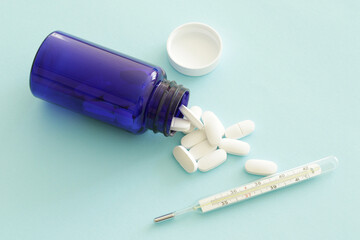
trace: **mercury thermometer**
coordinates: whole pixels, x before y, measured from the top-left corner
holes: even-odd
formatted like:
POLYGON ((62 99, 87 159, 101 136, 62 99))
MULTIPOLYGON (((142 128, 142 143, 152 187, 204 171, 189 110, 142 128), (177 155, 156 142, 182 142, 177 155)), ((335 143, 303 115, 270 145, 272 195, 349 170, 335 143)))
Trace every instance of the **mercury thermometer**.
POLYGON ((197 212, 204 213, 243 201, 260 195, 304 181, 334 170, 338 164, 338 159, 333 156, 329 156, 322 159, 288 170, 268 176, 230 190, 207 197, 198 201, 194 205, 187 208, 160 216, 154 219, 154 222, 159 222, 170 219, 182 214, 190 212, 197 212))

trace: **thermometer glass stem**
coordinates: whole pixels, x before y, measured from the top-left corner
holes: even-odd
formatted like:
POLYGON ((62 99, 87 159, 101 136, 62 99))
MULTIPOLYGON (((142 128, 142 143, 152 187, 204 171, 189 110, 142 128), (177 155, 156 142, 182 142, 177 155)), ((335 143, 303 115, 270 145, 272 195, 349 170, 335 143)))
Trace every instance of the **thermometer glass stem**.
POLYGON ((154 219, 155 222, 160 222, 188 212, 197 211, 204 213, 230 205, 269 192, 295 184, 334 170, 338 164, 337 158, 333 156, 330 156, 286 171, 285 171, 265 177, 260 179, 224 192, 216 194, 199 200, 196 204, 185 209, 169 213, 154 219))

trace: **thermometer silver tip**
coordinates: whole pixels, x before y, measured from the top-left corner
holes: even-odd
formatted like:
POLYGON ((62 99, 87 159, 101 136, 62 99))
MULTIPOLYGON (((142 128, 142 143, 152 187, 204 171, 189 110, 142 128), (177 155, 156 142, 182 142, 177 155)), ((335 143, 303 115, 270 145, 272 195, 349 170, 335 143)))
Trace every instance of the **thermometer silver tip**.
POLYGON ((175 212, 172 212, 158 217, 153 219, 155 220, 154 221, 155 223, 171 219, 175 217, 175 212))

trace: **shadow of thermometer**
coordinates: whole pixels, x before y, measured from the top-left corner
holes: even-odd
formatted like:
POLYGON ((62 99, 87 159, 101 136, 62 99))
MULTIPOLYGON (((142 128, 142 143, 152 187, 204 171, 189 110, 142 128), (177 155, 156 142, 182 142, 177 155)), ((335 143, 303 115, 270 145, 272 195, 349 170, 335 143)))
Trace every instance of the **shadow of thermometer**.
POLYGON ((333 156, 329 156, 322 159, 288 170, 262 178, 244 185, 234 188, 230 190, 207 197, 198 201, 193 205, 184 209, 169 213, 158 217, 154 219, 154 222, 161 222, 165 220, 172 219, 176 216, 190 212, 197 212, 204 213, 230 205, 236 203, 282 188, 296 184, 312 178, 333 171, 338 165, 338 159, 333 156))

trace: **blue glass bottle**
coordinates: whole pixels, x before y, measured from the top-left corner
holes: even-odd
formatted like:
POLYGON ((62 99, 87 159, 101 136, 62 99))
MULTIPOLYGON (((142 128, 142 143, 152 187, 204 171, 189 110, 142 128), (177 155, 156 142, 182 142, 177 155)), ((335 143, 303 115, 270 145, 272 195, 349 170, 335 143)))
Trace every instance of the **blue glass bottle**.
POLYGON ((144 133, 148 128, 156 132, 161 132, 166 136, 175 134, 170 128, 173 117, 182 117, 179 108, 182 104, 187 106, 189 98, 189 90, 173 81, 166 80, 166 74, 161 68, 78 38, 65 33, 56 31, 50 34, 42 43, 35 57, 30 74, 30 87, 33 95, 47 101, 111 124, 136 134, 144 133))

